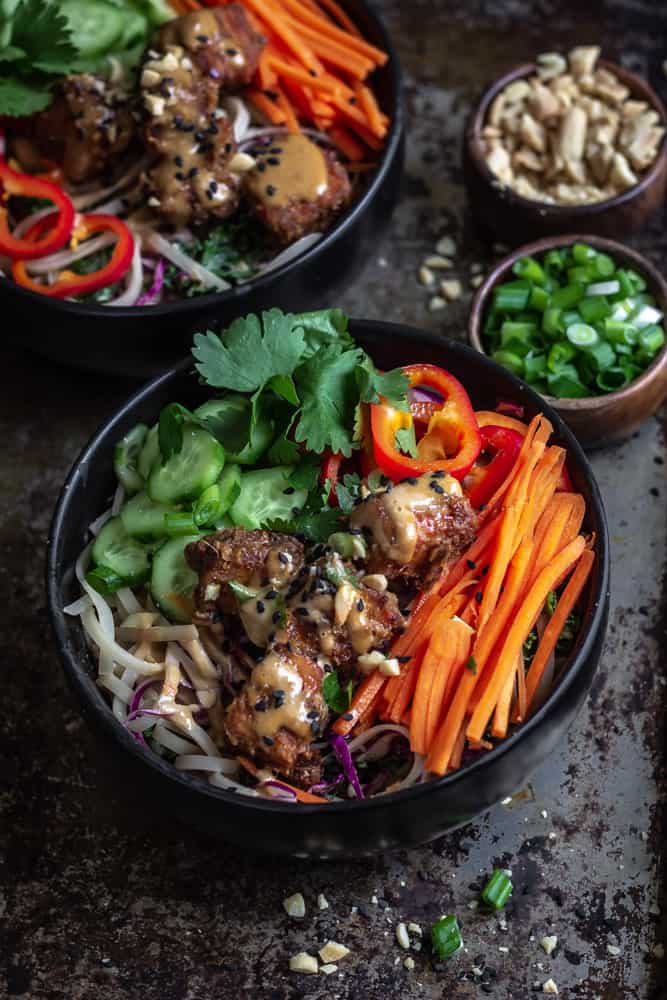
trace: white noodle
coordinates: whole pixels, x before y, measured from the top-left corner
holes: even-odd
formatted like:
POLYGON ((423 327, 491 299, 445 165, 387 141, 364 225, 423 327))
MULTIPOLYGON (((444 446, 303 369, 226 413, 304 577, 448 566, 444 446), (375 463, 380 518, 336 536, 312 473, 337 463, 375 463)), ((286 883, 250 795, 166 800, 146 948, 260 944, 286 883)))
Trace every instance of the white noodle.
POLYGON ((13 236, 20 239, 36 222, 45 217, 54 213, 54 206, 50 205, 35 212, 20 221, 13 230, 13 236))
POLYGON ((404 726, 388 723, 373 726, 349 742, 348 748, 351 753, 360 747, 384 733, 395 733, 403 736, 409 741, 409 730, 404 726))
POLYGON ((162 673, 164 669, 164 663, 152 663, 138 658, 130 653, 105 633, 93 611, 91 607, 80 617, 87 633, 101 651, 105 652, 119 665, 133 669, 139 674, 148 677, 162 673))
POLYGON ((92 206, 102 202, 118 192, 135 180, 139 175, 150 163, 150 158, 146 157, 135 163, 128 171, 112 184, 107 187, 90 191, 82 191, 78 194, 74 193, 72 197, 73 204, 78 212, 85 212, 92 206))
POLYGON ((126 615, 141 611, 141 606, 130 588, 126 587, 119 589, 115 594, 116 600, 126 615))
POLYGON ((248 131, 250 122, 250 115, 246 105, 242 100, 237 97, 230 96, 225 99, 224 104, 232 117, 234 137, 237 144, 243 141, 248 131))
POLYGON ((191 742, 183 739, 170 731, 163 723, 159 722, 155 727, 153 738, 161 745, 179 755, 187 755, 197 751, 197 747, 191 742))
POLYGON ((204 286, 213 288, 218 291, 227 291, 231 285, 187 255, 176 245, 170 242, 157 232, 151 232, 148 237, 148 243, 155 252, 160 253, 192 278, 204 286))
POLYGON ((149 715, 142 715, 130 720, 126 722, 126 728, 133 732, 144 732, 153 727, 156 721, 156 717, 149 715))
POLYGON ((215 758, 205 755, 188 754, 177 757, 173 765, 179 770, 204 770, 213 773, 217 772, 229 775, 237 774, 239 770, 238 760, 219 757, 215 758))
POLYGON ((279 253, 278 255, 260 269, 259 273, 263 275, 279 267, 308 250, 321 239, 323 234, 319 233, 312 233, 304 236, 299 239, 279 253))
POLYGON ((263 797, 254 789, 243 785, 226 777, 222 774, 218 773, 210 774, 209 783, 213 786, 236 792, 249 797, 263 797))
POLYGON ((117 236, 112 233, 104 233, 81 242, 75 250, 62 250, 47 257, 26 262, 29 271, 35 274, 47 274, 53 271, 59 271, 79 260, 84 259, 92 254, 97 252, 116 242, 117 236))
POLYGON ((108 302, 107 305, 116 307, 121 306, 130 306, 135 304, 141 293, 143 285, 144 270, 141 254, 142 248, 141 239, 137 233, 133 231, 134 243, 133 254, 126 287, 124 291, 116 298, 108 302))
POLYGON ((113 674, 105 674, 98 677, 97 682, 98 686, 105 688, 126 703, 130 701, 133 693, 131 688, 122 680, 113 674))
POLYGON ((83 596, 70 604, 63 608, 63 612, 68 615, 75 616, 80 616, 87 608, 90 604, 90 600, 87 596, 83 596))
MULTIPOLYGON (((197 630, 195 626, 189 625, 167 626, 158 626, 137 624, 136 626, 123 624, 116 631, 116 639, 120 642, 176 642, 191 641, 197 638, 197 630)), ((151 613, 150 618, 154 617, 151 613)))

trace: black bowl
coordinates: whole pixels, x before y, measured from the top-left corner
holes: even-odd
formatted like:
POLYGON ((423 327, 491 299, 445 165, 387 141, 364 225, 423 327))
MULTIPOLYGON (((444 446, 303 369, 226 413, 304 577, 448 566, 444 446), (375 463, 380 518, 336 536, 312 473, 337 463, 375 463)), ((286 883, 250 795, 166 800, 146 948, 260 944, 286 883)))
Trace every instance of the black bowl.
POLYGON ((250 798, 213 788, 204 781, 179 772, 154 754, 145 752, 113 716, 104 694, 95 684, 92 665, 78 620, 64 616, 62 608, 79 595, 72 567, 85 543, 86 527, 108 504, 114 485, 112 459, 114 444, 137 421, 154 422, 162 406, 175 399, 193 407, 205 397, 189 359, 144 387, 96 435, 79 456, 64 487, 54 516, 49 546, 47 576, 48 600, 58 648, 67 676, 93 729, 106 743, 108 755, 123 773, 116 794, 138 784, 156 802, 199 828, 254 850, 306 857, 334 857, 358 855, 426 842, 471 819, 520 787, 532 771, 551 754, 579 710, 599 660, 608 616, 609 559, 607 526, 599 491, 584 453, 560 417, 529 388, 497 364, 469 348, 408 327, 356 320, 352 325, 353 335, 383 369, 410 362, 432 362, 447 368, 465 384, 477 408, 492 408, 500 398, 523 404, 529 417, 543 411, 554 425, 555 440, 568 450, 568 468, 576 490, 583 494, 587 507, 585 530, 595 533, 596 562, 583 597, 583 626, 567 670, 552 695, 534 717, 494 749, 448 777, 370 801, 298 806, 250 798))
POLYGON ((381 107, 392 121, 378 165, 365 189, 325 237, 305 253, 275 270, 231 290, 153 306, 116 308, 54 300, 28 290, 0 276, 0 308, 5 316, 4 327, 13 343, 59 362, 84 369, 145 378, 180 360, 190 343, 193 332, 212 326, 226 326, 234 317, 274 306, 301 312, 335 300, 335 296, 358 272, 390 220, 398 195, 402 172, 404 144, 404 113, 402 101, 402 77, 396 52, 380 19, 363 0, 343 0, 343 5, 369 41, 389 53, 388 63, 374 74, 373 81, 381 107))

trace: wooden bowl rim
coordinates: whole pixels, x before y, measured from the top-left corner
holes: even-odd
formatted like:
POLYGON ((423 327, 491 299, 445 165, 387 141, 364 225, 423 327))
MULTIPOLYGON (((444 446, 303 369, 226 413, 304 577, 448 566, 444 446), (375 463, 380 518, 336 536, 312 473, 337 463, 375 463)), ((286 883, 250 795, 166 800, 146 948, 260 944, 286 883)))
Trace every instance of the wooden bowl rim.
MULTIPOLYGON (((633 200, 658 180, 662 172, 667 166, 667 130, 663 136, 658 153, 653 163, 636 185, 606 200, 570 206, 555 205, 526 198, 507 185, 499 185, 497 177, 488 167, 481 148, 481 133, 489 106, 501 90, 514 81, 537 71, 537 63, 524 63, 516 66, 494 81, 485 91, 469 118, 465 133, 465 141, 472 160, 485 183, 494 189, 510 203, 515 203, 542 216, 556 219, 581 218, 583 222, 587 216, 597 215, 633 200)), ((633 96, 641 96, 660 114, 663 126, 667 129, 667 109, 648 81, 622 66, 605 59, 599 59, 597 65, 614 73, 624 83, 630 87, 633 96)))
MULTIPOLYGON (((570 246, 578 242, 590 244, 614 257, 628 262, 645 277, 664 315, 667 316, 667 282, 651 262, 636 250, 618 242, 590 234, 568 234, 558 236, 546 237, 524 245, 514 250, 496 264, 475 293, 471 304, 468 327, 470 344, 479 352, 488 356, 483 346, 480 329, 487 302, 493 289, 517 260, 525 256, 542 254, 552 249, 570 246)), ((623 401, 639 394, 667 368, 667 341, 645 371, 625 387, 603 395, 561 399, 545 394, 539 394, 556 409, 569 412, 601 410, 614 403, 623 401)))

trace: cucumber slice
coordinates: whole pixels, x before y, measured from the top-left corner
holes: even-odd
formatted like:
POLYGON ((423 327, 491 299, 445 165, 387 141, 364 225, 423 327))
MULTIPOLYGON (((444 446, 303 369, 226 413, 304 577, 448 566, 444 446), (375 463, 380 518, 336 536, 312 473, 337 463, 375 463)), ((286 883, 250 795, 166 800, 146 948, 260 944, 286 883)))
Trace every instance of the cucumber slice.
POLYGON ((238 394, 231 394, 221 399, 209 400, 193 412, 194 416, 203 423, 212 434, 223 444, 228 461, 244 465, 253 465, 273 441, 274 434, 274 422, 265 418, 258 420, 250 434, 252 405, 249 397, 238 394), (239 450, 239 442, 246 442, 239 450))
POLYGON ((139 454, 137 465, 138 472, 144 481, 147 481, 154 465, 160 458, 158 431, 157 424, 149 430, 142 448, 139 454))
POLYGON ((307 489, 295 489, 291 486, 288 478, 292 471, 291 467, 282 466, 248 472, 241 475, 241 491, 230 510, 231 519, 235 524, 251 529, 257 529, 274 520, 289 520, 293 518, 293 508, 301 509, 305 502, 308 494, 307 489))
POLYGON ((141 540, 154 540, 166 537, 165 522, 165 514, 173 512, 173 508, 168 505, 153 501, 144 491, 133 496, 122 508, 119 515, 127 534, 141 540))
POLYGON ((148 433, 147 425, 140 423, 133 428, 117 443, 114 453, 114 469, 118 480, 128 494, 136 493, 144 487, 144 478, 139 474, 137 466, 140 454, 148 433))
POLYGON ((113 517, 102 528, 93 545, 92 558, 96 565, 106 567, 123 580, 126 586, 136 586, 144 582, 150 574, 149 550, 139 542, 127 534, 120 517, 113 517))
POLYGON ((68 21, 72 43, 78 50, 82 58, 89 58, 109 50, 124 30, 128 13, 100 0, 62 0, 58 6, 60 11, 68 21))
POLYGON ((200 529, 218 523, 227 512, 240 493, 241 475, 239 465, 226 465, 218 481, 203 492, 193 505, 193 516, 196 524, 200 529))
POLYGON ((225 463, 225 453, 221 444, 208 432, 194 425, 184 425, 183 430, 183 443, 180 451, 174 454, 166 462, 154 464, 149 478, 147 492, 151 499, 159 502, 176 503, 195 499, 218 479, 225 463))
POLYGON ((194 608, 193 592, 198 583, 198 576, 187 564, 184 554, 184 549, 189 543, 197 540, 201 536, 195 535, 170 539, 156 552, 153 561, 151 580, 151 594, 156 604, 169 620, 182 623, 190 622, 194 608))

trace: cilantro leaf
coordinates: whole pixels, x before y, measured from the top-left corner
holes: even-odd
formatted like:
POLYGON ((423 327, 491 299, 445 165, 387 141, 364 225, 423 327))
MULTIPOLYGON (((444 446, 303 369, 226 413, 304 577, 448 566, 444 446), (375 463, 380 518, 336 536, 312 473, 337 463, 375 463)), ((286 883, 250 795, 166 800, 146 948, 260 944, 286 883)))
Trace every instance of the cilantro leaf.
POLYGON ((300 314, 294 318, 304 334, 305 348, 303 356, 304 360, 311 356, 322 347, 334 343, 338 344, 343 348, 353 347, 354 343, 348 331, 348 318, 341 309, 329 309, 300 314))
POLYGON ((410 426, 398 429, 394 435, 395 443, 398 450, 414 458, 418 456, 414 425, 412 422, 410 426))
POLYGON ((296 443, 288 437, 293 423, 296 418, 296 413, 292 418, 284 429, 275 440, 269 449, 267 455, 268 459, 272 464, 283 465, 294 465, 299 462, 300 452, 296 443))
POLYGON ((167 461, 173 454, 180 452, 183 442, 183 434, 182 425, 188 420, 194 420, 193 414, 184 407, 177 403, 169 403, 160 413, 158 425, 158 441, 163 460, 167 461))
POLYGON ((320 348, 297 369, 296 378, 302 401, 300 416, 295 433, 296 441, 304 442, 309 450, 319 454, 329 447, 335 452, 340 452, 346 457, 351 456, 353 444, 351 423, 357 398, 357 390, 354 375, 359 359, 359 350, 342 351, 338 345, 332 344, 320 348))
POLYGON ((299 463, 289 477, 290 484, 297 489, 306 489, 310 492, 315 489, 319 481, 320 469, 320 460, 318 456, 314 455, 306 455, 301 458, 299 463))
POLYGON ((384 373, 379 373, 368 356, 364 355, 363 359, 358 368, 356 374, 360 397, 362 402, 373 403, 379 402, 380 397, 384 397, 389 404, 402 411, 408 411, 407 391, 409 386, 407 377, 400 368, 384 373))
POLYGON ((325 675, 322 685, 322 694, 327 704, 332 711, 338 714, 346 712, 350 706, 353 692, 353 685, 351 680, 344 688, 341 684, 337 673, 334 671, 325 675))
POLYGON ((3 115, 14 117, 28 116, 43 110, 51 103, 51 93, 46 83, 28 83, 15 78, 0 79, 0 105, 3 115))
POLYGON ((299 406, 299 400, 293 379, 288 375, 275 375, 269 380, 268 385, 276 394, 280 396, 288 402, 295 406, 299 406))
POLYGON ((72 70, 78 56, 78 52, 72 41, 67 19, 57 5, 46 0, 22 0, 14 11, 12 22, 11 41, 12 46, 22 49, 33 67, 48 72, 59 74, 66 74, 72 70))
POLYGON ((291 375, 301 359, 305 344, 303 333, 294 325, 295 317, 290 314, 285 315, 277 308, 262 313, 261 318, 253 314, 236 319, 223 333, 222 338, 210 331, 205 334, 195 334, 192 352, 197 362, 196 368, 208 384, 217 388, 226 388, 244 392, 251 392, 259 388, 276 375, 291 375))
POLYGON ((343 482, 336 483, 336 495, 340 509, 343 513, 348 514, 352 511, 356 500, 360 495, 361 478, 356 474, 348 474, 344 476, 343 482))

